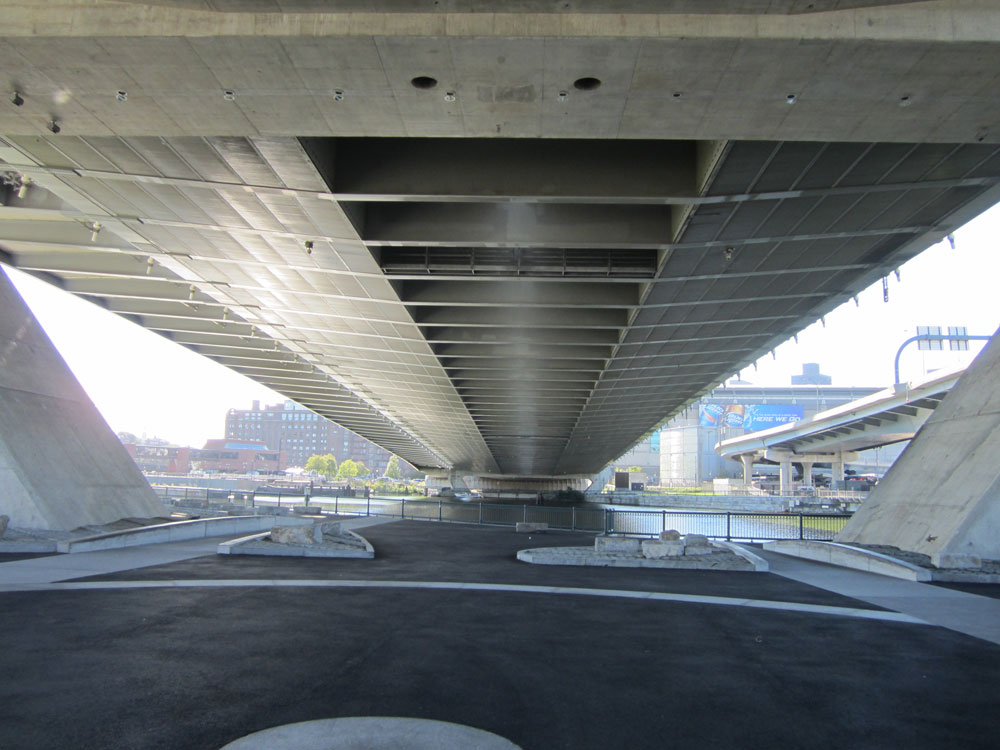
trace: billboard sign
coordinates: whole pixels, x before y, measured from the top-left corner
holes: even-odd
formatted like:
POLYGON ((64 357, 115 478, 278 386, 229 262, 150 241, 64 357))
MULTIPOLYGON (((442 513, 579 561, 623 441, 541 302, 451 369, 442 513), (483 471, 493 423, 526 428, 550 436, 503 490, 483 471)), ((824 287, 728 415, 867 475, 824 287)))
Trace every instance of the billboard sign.
POLYGON ((763 430, 804 419, 803 405, 771 404, 701 404, 698 423, 703 427, 736 427, 751 431, 763 430))

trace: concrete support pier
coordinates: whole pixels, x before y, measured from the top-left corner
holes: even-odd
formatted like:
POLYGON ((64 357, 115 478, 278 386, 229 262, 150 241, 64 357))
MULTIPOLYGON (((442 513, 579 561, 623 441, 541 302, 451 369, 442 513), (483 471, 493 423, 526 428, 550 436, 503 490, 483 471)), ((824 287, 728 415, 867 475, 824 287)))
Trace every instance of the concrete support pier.
POLYGON ((835 490, 844 490, 844 480, 845 474, 844 470, 845 460, 843 454, 838 452, 831 464, 831 476, 830 489, 835 490))
POLYGON ((996 334, 931 416, 854 517, 836 538, 838 542, 888 545, 929 555, 938 567, 978 567, 982 559, 1000 559, 1000 429, 1000 340, 996 334))
POLYGON ((0 515, 10 515, 10 527, 26 529, 69 530, 85 525, 108 523, 124 517, 150 517, 166 514, 163 505, 86 394, 6 275, 0 270, 0 515))
POLYGON ((814 462, 803 460, 801 463, 803 472, 802 483, 803 486, 813 486, 813 480, 812 473, 814 462))
POLYGON ((742 464, 744 485, 748 487, 751 486, 753 477, 754 454, 750 453, 740 455, 740 459, 742 464))

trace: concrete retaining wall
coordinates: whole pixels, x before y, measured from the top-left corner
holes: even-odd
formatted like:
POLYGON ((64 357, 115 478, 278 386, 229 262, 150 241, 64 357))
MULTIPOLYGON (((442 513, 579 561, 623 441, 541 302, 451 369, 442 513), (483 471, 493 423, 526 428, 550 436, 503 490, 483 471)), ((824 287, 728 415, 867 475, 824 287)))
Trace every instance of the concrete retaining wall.
POLYGON ((274 526, 291 525, 310 525, 314 523, 314 519, 291 516, 286 517, 264 516, 235 516, 183 521, 112 532, 58 543, 58 552, 69 553, 122 548, 218 536, 244 534, 271 530, 274 526))

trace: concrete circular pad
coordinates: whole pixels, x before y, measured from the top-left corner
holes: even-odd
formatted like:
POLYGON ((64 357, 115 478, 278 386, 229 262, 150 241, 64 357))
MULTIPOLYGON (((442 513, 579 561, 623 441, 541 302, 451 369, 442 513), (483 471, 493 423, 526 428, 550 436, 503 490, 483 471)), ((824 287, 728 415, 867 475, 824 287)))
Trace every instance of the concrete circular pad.
POLYGON ((457 724, 430 720, 396 717, 350 717, 294 723, 256 732, 227 744, 220 750, 359 750, 521 750, 518 746, 499 736, 485 731, 457 724))

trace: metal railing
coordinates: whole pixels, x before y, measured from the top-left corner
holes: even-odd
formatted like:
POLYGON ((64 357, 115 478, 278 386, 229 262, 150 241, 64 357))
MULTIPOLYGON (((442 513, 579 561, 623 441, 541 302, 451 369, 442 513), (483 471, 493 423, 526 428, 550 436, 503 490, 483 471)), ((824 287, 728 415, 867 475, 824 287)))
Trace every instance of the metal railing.
POLYGON ((367 501, 363 499, 344 499, 333 507, 339 514, 380 516, 412 520, 427 520, 510 526, 520 522, 542 522, 555 529, 636 536, 656 536, 662 531, 673 529, 683 534, 698 533, 713 538, 744 541, 791 539, 831 540, 845 525, 850 516, 841 514, 774 513, 649 510, 628 510, 581 506, 568 507, 423 500, 387 500, 372 498, 367 501))
MULTIPOLYGON (((308 504, 325 513, 474 524, 512 526, 519 522, 546 523, 552 529, 637 536, 656 536, 662 531, 672 529, 684 534, 694 533, 729 541, 760 541, 784 539, 802 539, 829 541, 843 528, 850 516, 845 514, 778 513, 722 511, 683 511, 652 509, 627 510, 589 506, 545 506, 446 501, 442 499, 362 498, 313 497, 308 504)), ((281 499, 271 495, 254 497, 254 493, 190 488, 186 494, 175 487, 155 487, 164 499, 213 501, 217 492, 222 503, 245 506, 269 504, 280 507, 281 499)), ((302 505, 304 498, 300 495, 285 497, 285 505, 302 505)))

